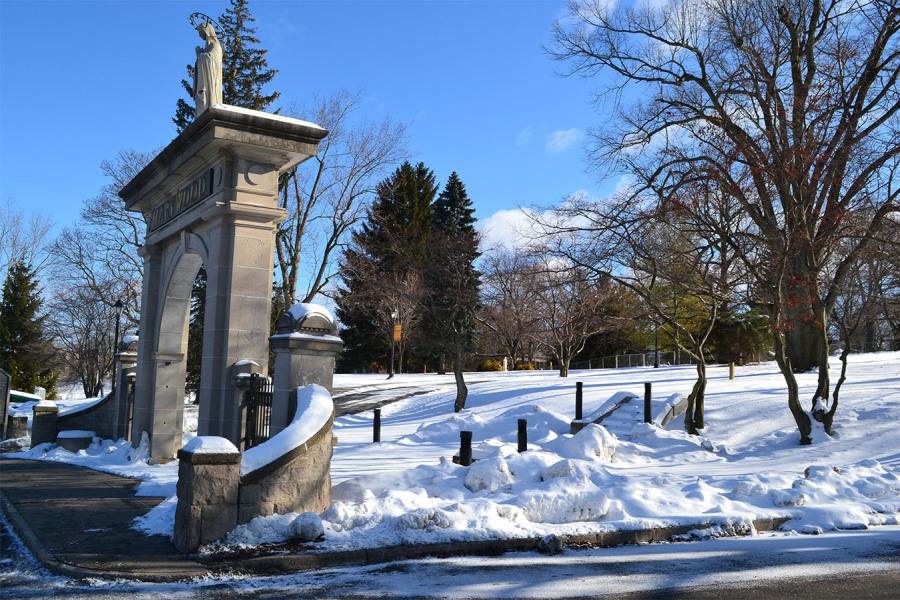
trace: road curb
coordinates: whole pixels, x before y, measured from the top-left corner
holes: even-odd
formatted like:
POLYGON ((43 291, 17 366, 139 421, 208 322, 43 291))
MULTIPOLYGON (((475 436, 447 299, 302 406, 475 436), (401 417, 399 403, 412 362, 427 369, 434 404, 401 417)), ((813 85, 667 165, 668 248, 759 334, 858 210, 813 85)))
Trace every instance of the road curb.
MULTIPOLYGON (((519 538, 392 546, 345 551, 298 554, 276 554, 238 559, 208 560, 202 561, 215 573, 226 573, 269 575, 286 574, 318 569, 383 563, 429 557, 440 558, 459 556, 496 556, 511 552, 535 551, 541 547, 542 537, 519 538)), ((561 536, 564 546, 581 549, 586 548, 608 548, 625 545, 671 541, 679 536, 684 536, 695 530, 716 526, 723 523, 706 522, 688 525, 592 533, 561 536)), ((753 520, 754 531, 773 531, 789 519, 788 517, 753 520)), ((735 536, 744 535, 736 532, 735 536)))

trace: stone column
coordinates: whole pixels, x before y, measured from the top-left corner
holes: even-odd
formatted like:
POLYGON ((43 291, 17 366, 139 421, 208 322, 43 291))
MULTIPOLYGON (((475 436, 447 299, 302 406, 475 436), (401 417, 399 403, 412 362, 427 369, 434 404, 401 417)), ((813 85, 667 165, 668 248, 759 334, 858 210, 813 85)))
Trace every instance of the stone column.
POLYGON ((259 374, 262 370, 259 364, 252 360, 244 359, 236 362, 232 369, 233 373, 234 396, 234 403, 240 407, 240 415, 239 448, 245 449, 246 427, 246 407, 243 403, 243 396, 249 387, 251 376, 259 374))
POLYGON ((237 525, 241 453, 227 439, 210 436, 197 436, 178 451, 179 469, 177 488, 177 503, 174 532, 174 545, 181 552, 194 552, 201 546, 221 538, 237 525))
MULTIPOLYGON (((274 259, 275 227, 284 214, 279 209, 265 210, 260 207, 254 210, 261 222, 231 212, 218 217, 219 226, 209 232, 209 263, 207 267, 207 289, 200 397, 199 434, 223 436, 236 445, 240 443, 242 423, 240 406, 235 401, 235 389, 232 376, 234 364, 241 360, 251 360, 261 366, 261 374, 266 375, 268 360, 268 337, 271 309, 272 266, 274 259)), ((277 172, 271 171, 273 195, 277 193, 277 172)), ((227 210, 237 210, 233 205, 227 210)))
POLYGON ((127 399, 129 387, 129 377, 133 377, 137 363, 137 356, 138 336, 125 335, 119 345, 119 350, 115 357, 115 393, 113 413, 114 417, 113 439, 119 439, 128 435, 128 425, 129 409, 127 399))
POLYGON ((58 432, 58 416, 59 408, 54 402, 44 400, 33 406, 32 436, 31 434, 31 448, 43 443, 55 443, 58 432))
POLYGON ((274 389, 270 435, 275 435, 290 423, 296 410, 296 391, 298 387, 317 383, 332 392, 335 361, 344 346, 337 334, 337 327, 333 316, 322 306, 311 304, 296 304, 281 316, 276 325, 276 334, 269 338, 270 348, 275 354, 274 389))
POLYGON ((153 428, 154 423, 156 367, 157 333, 158 312, 162 309, 159 294, 162 276, 162 252, 158 245, 146 245, 137 250, 144 260, 140 325, 140 339, 138 343, 138 363, 131 435, 132 446, 137 447, 144 431, 150 436, 151 452, 154 457, 174 457, 179 446, 172 446, 170 436, 164 441, 153 428))

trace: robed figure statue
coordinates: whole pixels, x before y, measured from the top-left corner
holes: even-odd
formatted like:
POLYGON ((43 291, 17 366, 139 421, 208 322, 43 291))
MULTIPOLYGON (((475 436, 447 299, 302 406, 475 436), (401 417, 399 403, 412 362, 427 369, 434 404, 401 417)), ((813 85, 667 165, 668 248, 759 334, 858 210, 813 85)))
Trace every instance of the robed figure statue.
POLYGON ((196 61, 194 71, 194 82, 195 118, 211 106, 222 103, 222 62, 223 52, 215 30, 211 23, 207 22, 197 28, 199 35, 205 42, 204 47, 196 46, 196 61))

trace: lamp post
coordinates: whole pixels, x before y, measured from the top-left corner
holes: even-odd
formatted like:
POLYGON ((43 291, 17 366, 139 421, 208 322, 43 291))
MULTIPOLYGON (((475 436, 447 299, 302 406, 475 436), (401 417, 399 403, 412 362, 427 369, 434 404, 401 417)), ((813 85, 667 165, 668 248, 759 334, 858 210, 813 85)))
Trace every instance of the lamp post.
POLYGON ((654 333, 654 368, 659 368, 659 361, 658 338, 658 324, 655 324, 654 333))
POLYGON ((115 393, 116 387, 115 357, 117 352, 119 341, 121 316, 123 311, 124 305, 121 299, 117 299, 114 305, 116 317, 114 332, 113 349, 113 374, 111 386, 111 393, 115 393))
POLYGON ((391 335, 390 369, 388 379, 394 378, 394 365, 395 345, 399 340, 398 329, 399 325, 398 321, 399 317, 399 311, 395 309, 391 314, 393 325, 391 335))

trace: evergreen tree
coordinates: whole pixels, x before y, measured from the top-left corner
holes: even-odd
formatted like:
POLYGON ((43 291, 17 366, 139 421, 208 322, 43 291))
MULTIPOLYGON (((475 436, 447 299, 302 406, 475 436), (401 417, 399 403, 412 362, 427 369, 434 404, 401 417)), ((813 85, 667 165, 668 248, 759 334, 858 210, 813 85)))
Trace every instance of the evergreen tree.
MULTIPOLYGON (((255 36, 257 29, 253 24, 255 20, 250 11, 247 0, 231 0, 231 4, 220 16, 218 34, 223 51, 223 102, 230 105, 259 110, 265 110, 280 97, 280 92, 276 91, 266 94, 263 89, 271 82, 278 70, 268 68, 266 57, 267 50, 259 48, 260 40, 255 36)), ((175 116, 173 120, 179 133, 185 129, 194 119, 194 108, 192 100, 178 99, 175 116)), ((193 65, 187 65, 187 79, 182 79, 182 84, 189 98, 193 98, 193 65)))
POLYGON ((205 319, 207 276, 205 267, 201 267, 193 284, 189 311, 188 342, 186 361, 186 372, 185 391, 195 393, 194 403, 199 403, 200 376, 202 360, 202 354, 203 332, 205 319))
POLYGON ((463 376, 463 355, 474 350, 476 325, 475 316, 479 306, 480 275, 473 263, 480 256, 473 207, 460 178, 454 171, 433 207, 432 214, 428 262, 425 271, 425 285, 427 290, 425 330, 433 348, 441 355, 451 355, 457 385, 456 412, 465 407, 467 389, 463 376))
POLYGON ((53 350, 44 326, 45 316, 40 314, 42 302, 35 272, 22 260, 12 263, 3 286, 2 301, 0 305, 0 366, 10 374, 13 386, 17 389, 30 392, 37 386, 45 387, 50 398, 54 396, 56 376, 51 367, 53 355, 53 350))
POLYGON ((398 365, 402 365, 409 349, 415 350, 422 345, 422 338, 415 333, 422 316, 423 274, 428 254, 428 241, 431 228, 431 209, 437 190, 433 172, 422 163, 416 165, 406 162, 377 186, 377 197, 359 231, 355 233, 350 247, 345 250, 341 266, 343 282, 337 301, 337 314, 345 328, 341 335, 345 342, 344 369, 368 369, 372 364, 387 365, 395 319, 404 328, 397 359, 398 365))

